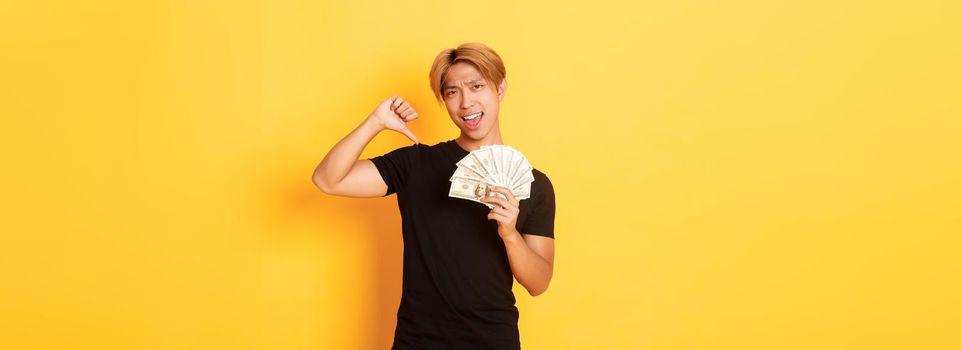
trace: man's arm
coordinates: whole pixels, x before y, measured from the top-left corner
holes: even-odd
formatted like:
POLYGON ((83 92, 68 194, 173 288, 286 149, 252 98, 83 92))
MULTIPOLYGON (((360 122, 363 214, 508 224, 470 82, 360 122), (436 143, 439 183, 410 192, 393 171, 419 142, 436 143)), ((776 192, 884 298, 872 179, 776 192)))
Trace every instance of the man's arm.
POLYGON ((498 233, 504 242, 512 272, 517 281, 525 287, 532 296, 537 296, 546 291, 552 276, 554 255, 554 238, 528 234, 521 234, 516 228, 516 221, 519 214, 519 202, 510 190, 502 187, 492 187, 491 191, 503 194, 506 199, 502 199, 494 196, 482 197, 480 201, 496 205, 488 215, 488 219, 498 221, 498 233))
POLYGON ((517 234, 504 237, 505 246, 513 275, 528 291, 530 295, 537 296, 546 291, 552 276, 554 253, 554 238, 528 234, 517 234))
POLYGON ((379 132, 385 129, 391 129, 402 133, 416 143, 418 142, 416 138, 404 124, 415 119, 419 116, 410 105, 400 97, 393 96, 383 102, 356 128, 333 147, 315 169, 312 178, 313 183, 322 191, 328 194, 349 197, 376 197, 383 196, 386 192, 388 187, 372 162, 368 159, 358 159, 362 151, 379 132))

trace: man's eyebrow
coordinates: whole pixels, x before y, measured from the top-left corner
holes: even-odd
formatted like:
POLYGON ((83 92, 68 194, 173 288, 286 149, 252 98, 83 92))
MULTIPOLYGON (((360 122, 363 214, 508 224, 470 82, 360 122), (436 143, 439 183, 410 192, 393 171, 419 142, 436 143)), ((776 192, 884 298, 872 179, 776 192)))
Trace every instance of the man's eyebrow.
MULTIPOLYGON (((471 80, 466 82, 467 85, 472 84, 478 82, 483 81, 483 78, 475 78, 471 80)), ((446 85, 444 88, 445 90, 453 88, 456 88, 456 86, 452 85, 446 85)))

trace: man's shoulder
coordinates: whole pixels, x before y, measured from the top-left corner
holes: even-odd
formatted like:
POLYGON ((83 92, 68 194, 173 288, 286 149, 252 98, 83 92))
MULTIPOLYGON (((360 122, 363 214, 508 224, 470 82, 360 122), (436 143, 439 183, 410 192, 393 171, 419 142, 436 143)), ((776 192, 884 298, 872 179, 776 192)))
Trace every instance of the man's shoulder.
POLYGON ((533 168, 532 173, 534 178, 534 182, 532 184, 532 193, 537 193, 553 197, 554 193, 553 185, 550 179, 547 174, 537 168, 533 168))
POLYGON ((540 170, 536 168, 533 168, 532 171, 533 176, 535 180, 535 181, 542 180, 545 182, 550 183, 550 180, 547 174, 540 170))

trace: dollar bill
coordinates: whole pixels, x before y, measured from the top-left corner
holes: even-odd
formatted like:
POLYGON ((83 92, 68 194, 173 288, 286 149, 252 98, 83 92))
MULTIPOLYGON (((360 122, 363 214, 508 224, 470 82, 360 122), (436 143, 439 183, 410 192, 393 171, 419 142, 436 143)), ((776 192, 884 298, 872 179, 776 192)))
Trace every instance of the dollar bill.
POLYGON ((454 173, 451 177, 450 181, 452 181, 456 178, 462 178, 478 182, 484 182, 486 181, 483 175, 479 174, 473 170, 469 168, 465 167, 457 167, 454 173))
POLYGON ((495 207, 492 204, 481 202, 481 198, 493 195, 506 200, 506 196, 496 192, 491 192, 492 185, 480 182, 477 182, 462 178, 454 178, 449 192, 450 197, 465 199, 484 204, 490 208, 495 207))
POLYGON ((485 181, 493 182, 493 179, 486 169, 484 168, 479 160, 471 154, 467 154, 469 155, 460 160, 457 164, 458 168, 464 167, 472 171, 476 174, 480 176, 485 179, 485 181))
POLYGON ((477 150, 468 155, 467 157, 472 157, 477 160, 474 162, 480 164, 483 168, 485 172, 493 183, 499 183, 498 176, 498 171, 494 164, 494 159, 493 152, 492 148, 486 148, 477 150))

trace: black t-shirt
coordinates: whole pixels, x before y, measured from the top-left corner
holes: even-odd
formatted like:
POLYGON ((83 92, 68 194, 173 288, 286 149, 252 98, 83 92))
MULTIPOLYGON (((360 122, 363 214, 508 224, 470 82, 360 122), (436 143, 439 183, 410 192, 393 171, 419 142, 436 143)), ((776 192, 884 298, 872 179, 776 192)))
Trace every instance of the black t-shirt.
MULTIPOLYGON (((456 169, 456 163, 469 153, 452 140, 430 146, 419 144, 400 148, 383 155, 371 158, 388 187, 386 195, 396 193, 401 216, 404 247, 403 258, 403 285, 393 348, 462 349, 519 349, 518 312, 512 291, 513 279, 504 243, 497 233, 497 221, 486 219, 490 209, 483 204, 463 199, 449 197, 450 178, 456 169)), ((553 238, 555 207, 553 187, 545 174, 534 168, 533 173, 535 180, 531 185, 531 198, 519 201, 520 212, 516 224, 517 230, 523 234, 539 235, 553 238)))

